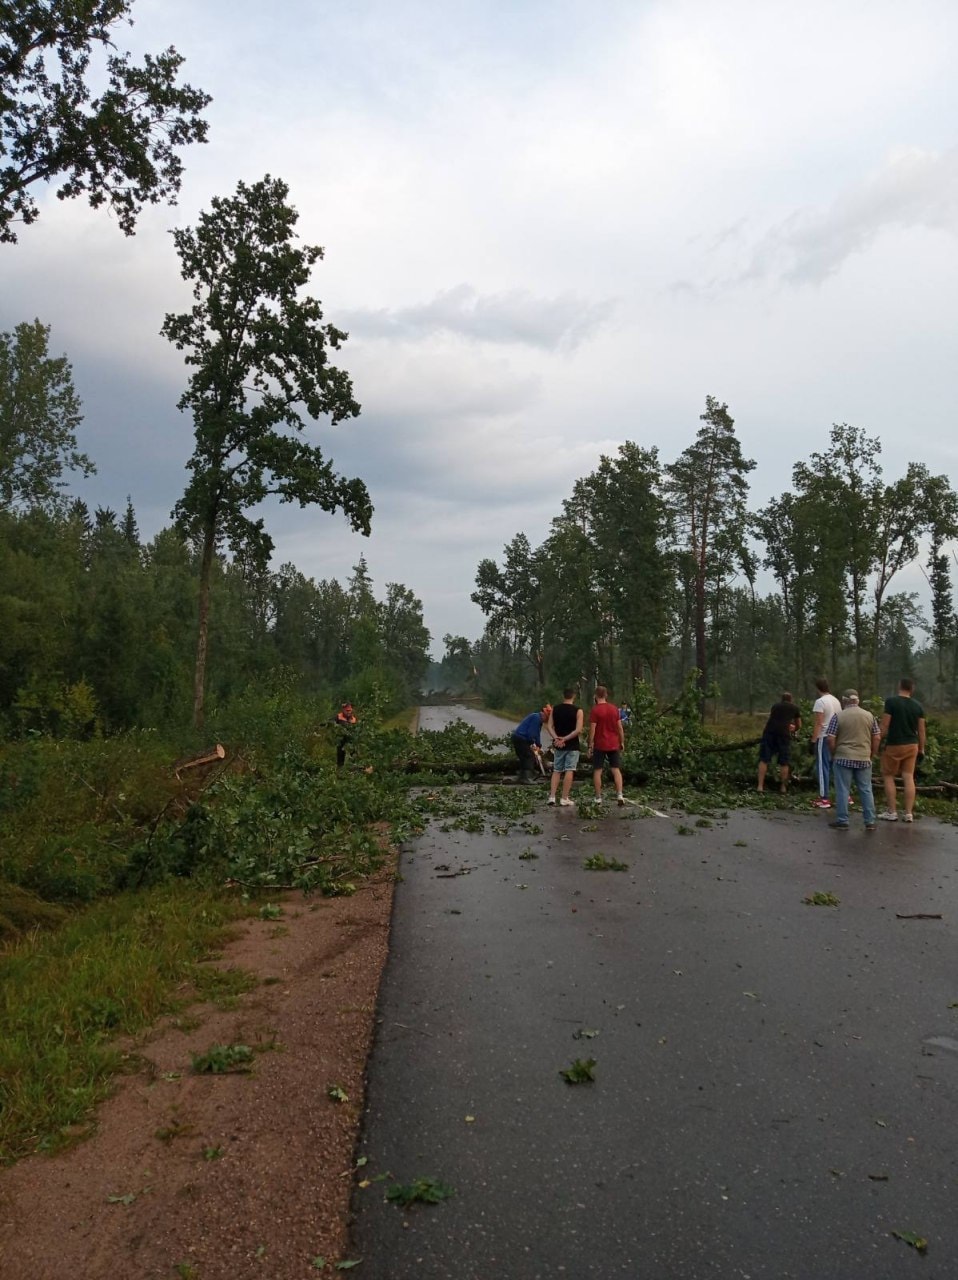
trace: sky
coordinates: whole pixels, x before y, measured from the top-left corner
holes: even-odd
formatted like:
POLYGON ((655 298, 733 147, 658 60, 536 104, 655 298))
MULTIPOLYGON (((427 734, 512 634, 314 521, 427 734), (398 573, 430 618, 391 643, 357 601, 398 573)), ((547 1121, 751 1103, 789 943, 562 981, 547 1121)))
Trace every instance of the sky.
MULTIPOLYGON (((177 206, 149 207, 128 239, 108 213, 43 195, 40 220, 0 251, 0 330, 37 317, 51 326, 51 353, 68 355, 86 415, 78 439, 99 474, 70 486, 90 503, 121 510, 130 495, 145 539, 166 525, 186 482, 193 427, 175 407, 189 377, 181 356, 159 333, 165 314, 190 305, 169 230, 193 224, 212 198, 269 174, 288 182, 303 241, 325 247, 311 284, 328 320, 351 334, 336 362, 350 371, 361 417, 308 430, 341 474, 364 478, 375 508, 370 539, 351 532, 342 517, 278 504, 262 512, 275 543, 274 567, 289 561, 313 579, 346 578, 363 555, 380 596, 387 582, 404 583, 420 598, 438 656, 445 632, 478 638, 485 619, 469 598, 481 558, 496 557, 518 531, 541 543, 571 486, 626 440, 657 449, 666 464, 693 441, 708 394, 729 405, 745 454, 755 460, 750 499, 755 507, 788 490, 793 463, 827 447, 831 423, 847 422, 880 439, 886 480, 918 461, 958 482, 958 6, 951 0, 600 0, 353 0, 347 5, 304 0, 136 0, 122 47, 156 52, 172 44, 185 57, 184 78, 212 94, 209 143, 183 152, 187 172, 177 206)), ((923 590, 916 565, 893 588, 923 590)))

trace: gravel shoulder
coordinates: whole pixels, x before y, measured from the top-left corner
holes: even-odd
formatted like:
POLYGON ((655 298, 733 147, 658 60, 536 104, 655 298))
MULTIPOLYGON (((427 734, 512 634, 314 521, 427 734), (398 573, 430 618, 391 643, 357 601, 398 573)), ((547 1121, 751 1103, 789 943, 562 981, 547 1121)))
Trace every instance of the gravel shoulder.
POLYGON ((0 1275, 9 1280, 93 1280, 124 1275, 144 1280, 264 1280, 298 1280, 318 1273, 313 1260, 325 1257, 328 1269, 346 1258, 351 1176, 379 983, 387 952, 396 863, 392 857, 380 873, 349 898, 308 900, 288 894, 281 920, 245 922, 216 964, 255 972, 260 983, 228 1010, 203 1005, 154 1029, 131 1052, 132 1073, 120 1079, 115 1094, 101 1107, 94 1136, 71 1150, 49 1158, 32 1156, 0 1174, 0 1275), (191 1054, 233 1043, 257 1048, 250 1074, 198 1075, 190 1071, 191 1054), (337 1084, 349 1100, 336 1102, 327 1093, 337 1084))

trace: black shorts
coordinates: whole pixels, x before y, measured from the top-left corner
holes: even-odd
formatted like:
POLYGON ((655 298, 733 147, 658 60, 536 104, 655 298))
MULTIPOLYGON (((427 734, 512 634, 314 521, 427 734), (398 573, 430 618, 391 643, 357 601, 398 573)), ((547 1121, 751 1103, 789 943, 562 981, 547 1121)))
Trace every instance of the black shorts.
POLYGON ((605 750, 597 748, 593 748, 593 770, 602 770, 607 763, 610 768, 620 768, 620 749, 609 750, 605 750))
POLYGON ((786 736, 763 734, 759 749, 759 762, 770 763, 775 755, 780 765, 788 765, 790 761, 790 753, 791 741, 790 736, 786 736))

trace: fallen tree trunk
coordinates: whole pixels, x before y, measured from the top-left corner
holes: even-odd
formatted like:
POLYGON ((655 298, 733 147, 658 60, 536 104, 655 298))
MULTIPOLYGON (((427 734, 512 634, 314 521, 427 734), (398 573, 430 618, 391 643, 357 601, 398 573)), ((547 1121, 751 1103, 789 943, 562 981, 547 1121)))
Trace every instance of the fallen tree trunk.
POLYGON ((200 755, 185 758, 174 763, 173 770, 175 777, 179 778, 182 771, 214 763, 225 758, 226 751, 222 744, 218 743, 206 749, 200 755))

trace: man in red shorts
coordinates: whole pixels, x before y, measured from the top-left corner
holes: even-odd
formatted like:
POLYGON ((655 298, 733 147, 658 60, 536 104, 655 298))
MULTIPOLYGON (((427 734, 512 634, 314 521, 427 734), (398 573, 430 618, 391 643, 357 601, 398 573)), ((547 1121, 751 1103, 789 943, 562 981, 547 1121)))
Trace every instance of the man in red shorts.
POLYGON ((596 802, 602 802, 602 777, 604 766, 608 762, 617 793, 617 801, 620 806, 624 805, 620 752, 624 749, 624 727, 617 707, 607 701, 607 688, 600 684, 595 691, 595 704, 590 713, 589 747, 593 760, 593 782, 596 802))

